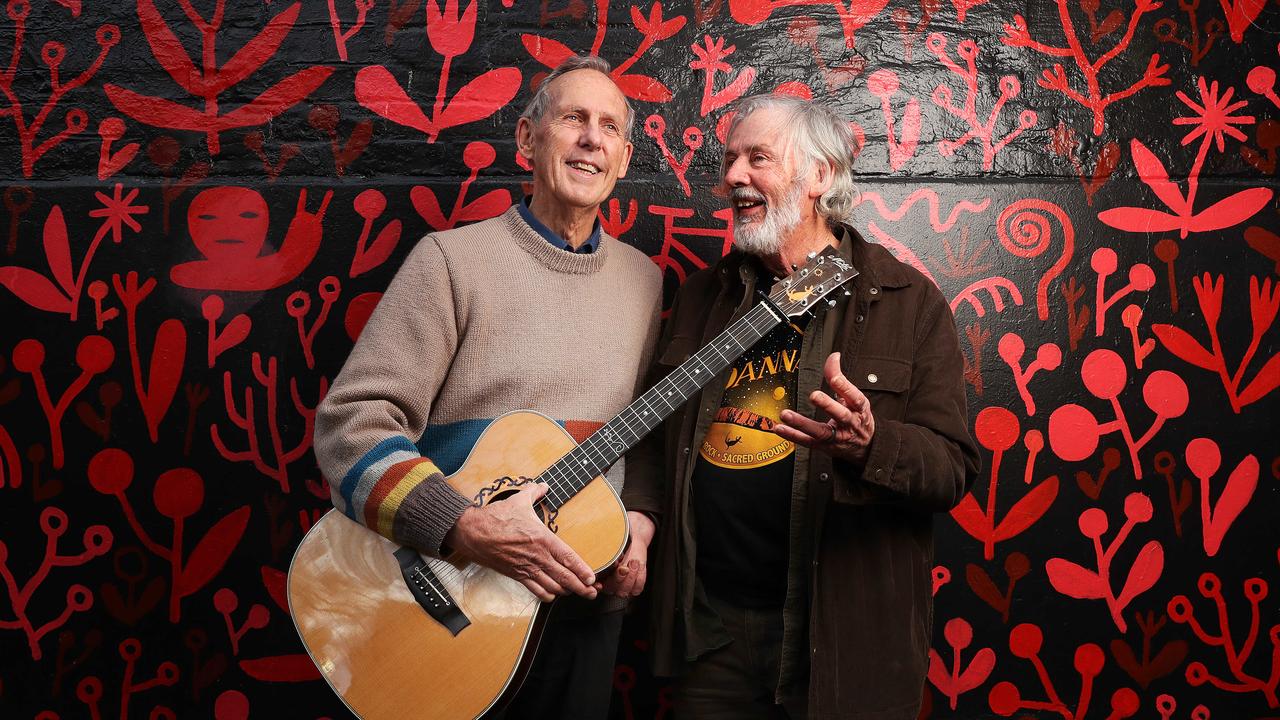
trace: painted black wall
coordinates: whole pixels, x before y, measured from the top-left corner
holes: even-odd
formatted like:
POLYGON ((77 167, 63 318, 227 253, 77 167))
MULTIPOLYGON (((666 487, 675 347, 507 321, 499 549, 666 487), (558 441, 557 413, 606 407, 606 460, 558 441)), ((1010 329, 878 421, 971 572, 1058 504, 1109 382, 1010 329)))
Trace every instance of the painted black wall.
MULTIPOLYGON (((343 717, 345 712, 302 652, 283 602, 283 573, 304 530, 329 504, 310 450, 311 412, 399 262, 422 234, 497 214, 521 195, 512 136, 516 116, 559 51, 595 52, 612 61, 637 110, 635 162, 602 216, 607 230, 655 257, 671 290, 725 250, 727 214, 713 192, 726 104, 745 93, 799 92, 836 106, 859 130, 862 232, 929 274, 952 300, 969 368, 970 416, 984 450, 984 478, 953 516, 938 518, 935 657, 923 716, 1280 718, 1280 632, 1274 586, 1280 577, 1279 393, 1280 222, 1275 194, 1280 11, 1265 0, 1177 3, 840 0, 814 5, 756 0, 630 5, 605 0, 327 3, 10 1, 0 13, 0 311, 0 713, 6 717, 343 717), (210 211, 224 217, 210 235, 189 220, 210 211), (217 240, 225 235, 248 245, 219 260, 217 240), (265 209, 266 221, 238 217, 244 207, 265 209)), ((668 717, 669 695, 646 673, 642 612, 631 617, 615 676, 616 717, 668 717)))

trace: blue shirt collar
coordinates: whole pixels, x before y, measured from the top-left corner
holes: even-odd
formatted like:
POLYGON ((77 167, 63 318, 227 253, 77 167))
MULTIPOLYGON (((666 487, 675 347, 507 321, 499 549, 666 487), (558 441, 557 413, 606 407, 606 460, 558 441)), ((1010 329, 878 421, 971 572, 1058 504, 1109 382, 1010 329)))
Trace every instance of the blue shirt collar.
POLYGON ((571 252, 586 254, 595 252, 599 247, 601 235, 600 224, 598 220, 594 223, 592 233, 576 250, 563 239, 533 215, 528 206, 531 196, 525 196, 517 208, 525 222, 553 246, 571 252))

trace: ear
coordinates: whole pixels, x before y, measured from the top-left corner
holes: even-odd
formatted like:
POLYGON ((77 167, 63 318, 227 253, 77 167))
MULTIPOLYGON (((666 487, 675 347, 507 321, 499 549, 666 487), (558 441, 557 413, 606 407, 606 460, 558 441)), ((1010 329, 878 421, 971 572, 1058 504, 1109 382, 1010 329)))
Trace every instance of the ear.
POLYGON ((532 122, 526 117, 519 117, 517 123, 515 136, 518 153, 531 163, 533 162, 533 147, 534 127, 532 122))
POLYGON ((629 141, 624 145, 622 160, 618 176, 620 178, 626 177, 633 151, 633 144, 629 141))
POLYGON ((829 162, 815 162, 810 172, 810 187, 808 192, 808 196, 815 199, 821 196, 828 191, 832 187, 834 180, 834 168, 829 162))

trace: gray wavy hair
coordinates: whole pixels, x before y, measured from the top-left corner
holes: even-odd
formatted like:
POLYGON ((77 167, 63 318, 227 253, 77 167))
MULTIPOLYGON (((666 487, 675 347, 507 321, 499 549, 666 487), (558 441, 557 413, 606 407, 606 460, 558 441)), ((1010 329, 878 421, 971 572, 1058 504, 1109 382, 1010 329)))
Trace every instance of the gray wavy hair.
MULTIPOLYGON (((608 61, 598 56, 586 55, 574 55, 567 58, 554 68, 542 81, 520 116, 528 119, 536 125, 540 122, 549 108, 550 96, 547 89, 555 79, 572 71, 583 69, 591 69, 610 77, 613 68, 608 61)), ((634 122, 634 111, 628 99, 623 95, 626 114, 624 121, 624 135, 628 142, 631 138, 634 122)))
MULTIPOLYGON (((854 157, 855 138, 848 124, 824 104, 792 96, 768 94, 759 94, 742 99, 734 107, 734 115, 727 133, 732 133, 739 123, 754 112, 766 109, 784 112, 784 127, 788 128, 787 139, 789 147, 797 150, 802 161, 801 170, 807 173, 815 163, 827 163, 833 170, 833 184, 816 202, 816 212, 832 224, 849 221, 859 194, 855 186, 852 168, 854 157)), ((722 158, 721 177, 725 173, 722 158)))

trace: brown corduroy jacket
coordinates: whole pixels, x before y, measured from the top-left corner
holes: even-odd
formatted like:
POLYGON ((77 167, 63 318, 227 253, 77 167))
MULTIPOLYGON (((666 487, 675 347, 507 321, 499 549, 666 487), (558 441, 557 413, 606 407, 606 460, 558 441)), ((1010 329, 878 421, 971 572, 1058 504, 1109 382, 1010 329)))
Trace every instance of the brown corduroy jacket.
MULTIPOLYGON (((921 273, 893 258, 883 247, 867 243, 852 229, 841 225, 839 253, 861 272, 850 285, 852 294, 829 309, 824 303, 808 325, 802 345, 796 410, 813 418, 812 389, 825 388, 822 366, 829 353, 840 350, 843 373, 869 397, 876 424, 866 463, 860 468, 797 445, 791 502, 789 563, 780 677, 776 697, 782 703, 806 699, 810 719, 912 720, 917 716, 928 662, 932 623, 933 515, 955 506, 975 479, 981 461, 968 429, 962 359, 952 313, 941 291, 921 273)), ((628 455, 623 499, 628 509, 649 512, 658 520, 658 531, 650 550, 648 585, 654 669, 660 675, 681 675, 692 659, 729 641, 695 578, 696 538, 690 502, 691 477, 696 450, 720 404, 726 377, 714 380, 628 455)), ((656 353, 650 382, 661 379, 755 303, 758 262, 735 251, 710 268, 690 276, 680 290, 656 353)))

